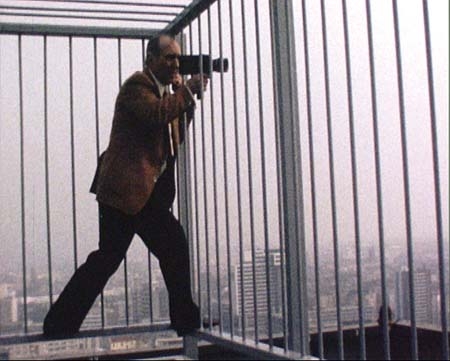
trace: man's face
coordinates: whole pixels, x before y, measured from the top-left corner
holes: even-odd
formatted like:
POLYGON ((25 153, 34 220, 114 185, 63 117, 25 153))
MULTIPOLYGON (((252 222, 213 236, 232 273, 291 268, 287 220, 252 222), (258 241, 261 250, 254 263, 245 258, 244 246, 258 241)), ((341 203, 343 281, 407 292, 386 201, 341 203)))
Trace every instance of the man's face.
POLYGON ((160 40, 161 53, 159 57, 154 57, 150 60, 149 67, 153 73, 162 84, 167 85, 171 84, 174 79, 176 78, 179 73, 179 57, 181 54, 181 49, 178 43, 174 40, 170 38, 162 36, 160 40))

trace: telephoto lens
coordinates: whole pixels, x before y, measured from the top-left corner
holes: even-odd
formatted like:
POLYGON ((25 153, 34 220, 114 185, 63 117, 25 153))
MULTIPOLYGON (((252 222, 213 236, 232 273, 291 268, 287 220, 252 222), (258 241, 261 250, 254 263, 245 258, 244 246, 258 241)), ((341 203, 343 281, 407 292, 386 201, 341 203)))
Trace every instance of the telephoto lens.
POLYGON ((180 65, 179 70, 180 74, 185 75, 189 75, 200 74, 201 72, 200 70, 202 65, 204 74, 209 75, 213 72, 227 72, 229 65, 227 58, 218 58, 211 61, 210 56, 206 55, 182 55, 179 59, 180 65))

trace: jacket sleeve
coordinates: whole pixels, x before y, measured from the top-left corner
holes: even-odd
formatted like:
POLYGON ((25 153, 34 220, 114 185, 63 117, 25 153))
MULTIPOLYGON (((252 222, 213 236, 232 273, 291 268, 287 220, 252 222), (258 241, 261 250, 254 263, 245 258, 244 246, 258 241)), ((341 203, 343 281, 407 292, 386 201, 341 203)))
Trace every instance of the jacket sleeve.
POLYGON ((125 112, 131 115, 138 125, 150 129, 165 126, 174 119, 180 116, 195 102, 186 86, 182 86, 173 94, 160 98, 147 86, 141 83, 131 82, 123 86, 117 99, 116 110, 125 112))

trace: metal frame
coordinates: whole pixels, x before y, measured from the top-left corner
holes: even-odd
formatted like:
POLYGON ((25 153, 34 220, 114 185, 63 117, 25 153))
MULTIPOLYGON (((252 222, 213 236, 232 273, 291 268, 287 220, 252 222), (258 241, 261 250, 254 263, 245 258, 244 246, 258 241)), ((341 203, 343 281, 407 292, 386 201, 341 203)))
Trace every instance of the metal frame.
POLYGON ((218 0, 195 0, 186 8, 169 24, 164 28, 164 31, 175 35, 179 33, 211 6, 211 5, 218 0))
POLYGON ((247 340, 237 336, 231 337, 227 336, 215 331, 210 332, 197 332, 196 335, 202 339, 223 347, 232 349, 234 351, 247 355, 253 359, 262 360, 317 360, 317 358, 310 356, 306 356, 301 353, 293 351, 287 351, 282 348, 273 346, 259 342, 257 343, 252 340, 247 340))
MULTIPOLYGON (((185 350, 193 359, 198 356, 197 341, 203 339, 261 359, 310 358, 306 273, 305 232, 298 95, 297 83, 292 74, 297 74, 295 48, 293 0, 269 1, 270 10, 275 110, 279 209, 282 269, 283 318, 285 350, 273 346, 273 336, 269 330, 269 345, 259 341, 254 233, 253 218, 252 153, 249 135, 249 100, 248 87, 244 88, 249 172, 248 172, 251 224, 253 290, 254 294, 255 340, 249 340, 246 331, 244 307, 242 301, 243 324, 241 337, 236 336, 232 325, 231 336, 209 329, 184 339, 185 350)), ((72 37, 93 37, 96 58, 96 38, 113 38, 118 40, 119 71, 119 87, 121 82, 121 39, 142 39, 142 50, 145 57, 144 39, 163 31, 184 37, 183 31, 188 27, 192 54, 192 22, 198 21, 199 52, 202 52, 202 32, 200 15, 206 11, 208 22, 208 52, 212 57, 211 7, 217 0, 195 0, 188 6, 165 5, 121 2, 70 0, 66 2, 155 6, 179 8, 181 12, 163 29, 96 27, 0 23, 0 34, 18 35, 19 60, 21 197, 22 259, 24 302, 24 336, 0 337, 0 346, 18 343, 47 341, 40 335, 28 334, 27 307, 27 249, 25 239, 25 221, 23 111, 22 36, 34 35, 44 37, 44 80, 46 207, 48 238, 47 243, 49 278, 49 299, 52 304, 52 278, 49 199, 47 105, 47 36, 68 36, 70 56, 70 94, 72 186, 74 247, 74 263, 77 268, 77 237, 75 188, 72 68, 72 37)), ((208 293, 208 314, 211 318, 210 241, 209 221, 214 224, 217 274, 219 280, 219 242, 217 206, 214 202, 214 222, 207 214, 209 200, 206 183, 213 183, 214 199, 218 194, 216 179, 219 160, 216 156, 215 127, 211 125, 212 146, 213 180, 208 180, 203 170, 204 198, 199 202, 196 182, 191 182, 191 167, 197 180, 196 153, 201 148, 201 162, 206 163, 205 147, 207 135, 204 126, 205 112, 202 100, 201 107, 201 139, 189 139, 186 131, 186 145, 181 148, 177 167, 179 186, 178 210, 181 222, 190 236, 199 235, 199 227, 205 226, 206 242, 207 284, 200 287, 200 274, 197 279, 200 303, 202 289, 208 293), (198 209, 203 207, 205 224, 199 225, 198 209), (189 158, 192 144, 194 148, 193 159, 189 158), (188 192, 195 187, 195 196, 188 192)), ((446 281, 441 206, 441 199, 431 45, 427 1, 423 0, 424 28, 430 108, 437 237, 439 260, 443 346, 443 358, 448 358, 448 328, 446 311, 446 281)), ((401 42, 396 0, 392 0, 394 21, 403 163, 404 190, 409 271, 411 326, 411 356, 418 359, 418 345, 414 298, 414 271, 412 233, 410 221, 408 151, 404 102, 401 42)), ((365 359, 364 313, 360 243, 358 186, 352 90, 352 70, 346 0, 342 0, 349 122, 352 168, 352 182, 357 262, 360 357, 365 359)), ((339 251, 333 157, 333 131, 331 117, 328 63, 327 26, 325 2, 321 0, 321 10, 325 90, 328 132, 329 167, 332 198, 333 233, 338 329, 338 350, 340 359, 345 357, 340 301, 339 262, 339 251)), ((382 298, 382 303, 387 306, 383 211, 375 70, 370 0, 366 0, 366 7, 374 144, 382 298)), ((306 81, 311 188, 313 208, 313 227, 319 355, 324 356, 320 307, 320 290, 315 188, 314 153, 309 62, 308 35, 305 0, 302 5, 306 81)), ((168 323, 129 327, 127 266, 125 258, 125 279, 126 327, 104 329, 104 311, 102 306, 102 330, 82 331, 73 338, 91 337, 168 330, 168 323)), ((262 90, 261 39, 256 32, 260 139, 264 139, 264 115, 262 90)), ((268 228, 264 223, 265 262, 269 325, 271 331, 268 228)), ((241 0, 244 63, 244 78, 248 83, 247 36, 244 0, 241 0)), ((384 324, 382 330, 385 359, 390 359, 390 342, 387 324, 387 307, 382 314, 384 324)), ((231 277, 229 227, 228 217, 226 227, 229 286, 231 277)), ((229 117, 224 108, 224 80, 222 72, 220 81, 222 118, 229 117)), ((219 0, 220 57, 223 51, 221 5, 226 0, 219 0)), ((230 20, 232 63, 236 60, 232 15, 230 20)), ((241 216, 241 189, 239 163, 236 167, 238 185, 239 217, 241 216)), ((241 238, 240 243, 241 291, 243 300, 243 247, 241 238)), ((213 80, 210 84, 210 116, 214 117, 213 80)), ((222 126, 224 148, 223 165, 226 172, 225 121, 222 126)), ((265 184, 263 188, 264 220, 268 217, 265 184)), ((254 0, 255 28, 259 28, 257 0, 254 0)), ((96 98, 97 156, 99 152, 98 119, 98 107, 96 98)), ((264 149, 261 144, 262 175, 265 179, 264 149)), ((236 130, 238 122, 237 106, 234 102, 233 113, 236 130)), ((155 12, 123 11, 124 13, 162 15, 155 12)), ((236 73, 233 67, 233 95, 236 99, 236 73)), ((197 243, 197 266, 200 270, 199 247, 197 243)), ((239 146, 237 138, 234 152, 239 156, 239 146)), ((43 2, 64 2, 64 0, 39 0, 43 2)), ((233 320, 230 291, 230 321, 233 320)), ((231 14, 233 0, 228 0, 231 14)), ((64 10, 45 8, 48 12, 64 10)), ((239 235, 242 239, 242 229, 239 223, 239 235)), ((151 302, 150 303, 150 317, 153 322, 151 302)), ((26 10, 41 10, 38 8, 22 8, 26 10)), ((228 213, 228 199, 226 194, 226 209, 228 213)), ((20 7, 1 7, 16 10, 20 7)), ((216 290, 220 294, 220 280, 216 290)), ((190 262, 194 266, 193 253, 190 262)), ((96 96, 98 91, 96 74, 96 96)))
POLYGON ((11 5, 0 5, 0 17, 6 17, 39 18, 39 21, 44 23, 51 19, 68 20, 68 19, 91 20, 103 21, 106 25, 109 22, 147 23, 148 24, 167 24, 171 23, 181 10, 187 8, 187 5, 175 4, 143 3, 139 3, 130 1, 121 1, 115 2, 109 1, 69 0, 31 0, 31 2, 39 2, 39 4, 11 5), (82 5, 96 5, 101 8, 89 8, 82 5), (77 4, 71 7, 64 7, 60 6, 70 3, 77 4), (49 4, 51 6, 42 6, 42 3, 49 4))
POLYGON ((160 30, 139 28, 124 28, 102 27, 87 27, 67 26, 53 25, 31 24, 9 23, 0 23, 0 34, 20 35, 55 36, 90 37, 105 38, 117 38, 119 37, 125 39, 146 39, 155 34, 160 30))
POLYGON ((154 323, 151 325, 141 326, 105 328, 101 330, 100 329, 80 331, 77 335, 70 337, 59 338, 52 339, 44 337, 41 333, 16 336, 17 335, 9 336, 4 336, 0 337, 0 345, 3 346, 15 344, 38 342, 45 342, 63 339, 73 339, 93 337, 97 337, 114 336, 126 334, 133 334, 151 332, 158 332, 170 330, 170 323, 154 323))
POLYGON ((309 336, 306 285, 306 266, 302 183, 299 128, 298 99, 298 93, 297 84, 291 76, 296 73, 295 41, 294 37, 292 0, 270 1, 270 10, 273 21, 272 25, 274 73, 277 77, 275 85, 277 90, 275 98, 278 133, 277 132, 279 148, 278 161, 282 170, 280 182, 282 191, 283 217, 283 229, 286 257, 288 321, 288 349, 305 355, 309 354, 309 336))

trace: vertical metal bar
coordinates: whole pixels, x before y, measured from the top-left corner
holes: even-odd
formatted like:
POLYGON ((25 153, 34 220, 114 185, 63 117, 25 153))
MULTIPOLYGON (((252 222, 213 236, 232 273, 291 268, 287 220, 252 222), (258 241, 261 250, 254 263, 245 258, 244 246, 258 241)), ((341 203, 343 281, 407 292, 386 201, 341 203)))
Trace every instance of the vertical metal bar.
POLYGON ((339 256, 338 234, 337 225, 336 202, 335 179, 334 163, 333 140, 333 133, 330 100, 328 54, 326 17, 326 13, 324 0, 321 0, 322 31, 323 41, 324 74, 325 78, 325 89, 326 101, 327 123, 328 147, 331 197, 332 217, 333 240, 335 271, 336 303, 338 336, 338 345, 339 359, 344 359, 344 348, 342 324, 340 295, 339 256))
MULTIPOLYGON (((97 163, 97 167, 99 166, 98 162, 100 154, 100 140, 99 117, 99 110, 98 87, 98 66, 97 37, 94 37, 94 44, 93 42, 94 50, 94 81, 95 103, 95 107, 96 141, 96 149, 97 163)), ((104 297, 104 292, 102 289, 100 296, 101 317, 101 321, 102 329, 104 329, 105 325, 105 320, 104 297)), ((100 216, 98 213, 98 220, 100 226, 100 216)))
POLYGON ((94 80, 95 102, 95 108, 96 130, 96 152, 97 160, 100 155, 100 140, 99 117, 99 110, 98 87, 98 58, 97 41, 97 37, 93 37, 94 43, 93 42, 94 49, 94 80))
MULTIPOLYGON (((178 123, 183 125, 184 142, 179 146, 177 166, 178 176, 178 209, 180 221, 184 228, 186 233, 189 245, 189 256, 191 271, 189 276, 192 281, 194 277, 193 267, 194 259, 193 242, 191 237, 190 222, 191 215, 189 212, 191 199, 189 190, 191 189, 190 176, 190 169, 189 154, 188 119, 186 114, 182 114, 182 122, 178 123)), ((185 37, 184 30, 183 29, 178 35, 182 53, 186 52, 185 37)), ((183 76, 183 81, 185 81, 186 76, 183 76)), ((191 281, 191 288, 193 283, 191 281)))
POLYGON ((321 299, 320 272, 319 245, 318 236, 317 213, 316 181, 315 172, 315 152, 313 132, 313 124, 311 98, 311 82, 309 56, 308 36, 306 7, 305 0, 302 0, 303 31, 304 45, 306 98, 307 104, 308 133, 309 143, 309 160, 311 183, 311 194, 313 237, 314 251, 314 262, 315 284, 317 331, 318 335, 318 352, 320 360, 324 358, 324 351, 322 325, 321 314, 321 299))
MULTIPOLYGON (((220 277, 220 256, 218 239, 219 241, 218 224, 219 222, 218 217, 217 202, 218 198, 217 189, 217 168, 216 145, 214 114, 215 113, 214 100, 214 81, 212 75, 210 78, 210 103, 211 125, 212 156, 213 158, 213 192, 215 201, 214 202, 214 224, 215 236, 216 258, 217 295, 218 301, 218 306, 219 318, 222 318, 222 301, 220 295, 221 284, 220 277)), ((210 59, 209 69, 212 69, 212 38, 211 34, 212 30, 211 23, 211 10, 210 6, 207 10, 208 30, 208 43, 210 59)), ((220 332, 222 332, 223 325, 220 321, 220 332)), ((212 322, 210 322, 210 330, 212 327, 212 322)))
POLYGON ((148 268, 148 273, 149 293, 149 314, 150 323, 151 325, 154 321, 153 308, 153 296, 152 277, 152 268, 151 255, 150 251, 147 252, 148 268))
MULTIPOLYGON (((203 87, 201 87, 201 118, 202 152, 203 174, 203 186, 204 190, 203 194, 204 208, 205 233, 206 259, 206 267, 207 289, 207 293, 208 299, 207 301, 208 317, 211 321, 212 317, 211 308, 211 294, 210 275, 209 234, 208 207, 207 185, 206 168, 206 154, 205 119, 204 100, 203 87)), ((199 16, 198 21, 199 53, 202 54, 202 37, 201 16, 199 16)), ((203 77, 203 58, 201 55, 200 59, 200 63, 201 77, 203 77)))
POLYGON ((381 167, 380 144, 378 126, 378 113, 377 102, 376 79, 376 71, 374 58, 372 18, 371 13, 370 0, 366 0, 366 12, 369 54, 370 68, 371 90, 371 99, 374 141, 375 170, 376 176, 377 210, 378 218, 378 227, 379 241, 380 261, 382 304, 382 312, 383 326, 382 330, 383 336, 384 358, 387 360, 391 360, 390 349, 390 342, 388 326, 388 300, 386 274, 386 269, 384 233, 383 202, 381 174, 381 167))
MULTIPOLYGON (((186 234, 188 234, 190 247, 190 254, 191 276, 191 287, 193 293, 195 289, 195 284, 196 276, 194 268, 195 264, 195 246, 193 232, 193 228, 192 223, 194 219, 192 209, 193 200, 192 189, 192 170, 190 153, 191 145, 191 137, 189 133, 189 119, 185 115, 184 132, 185 136, 184 155, 186 167, 185 168, 186 190, 185 188, 186 198, 185 196, 186 202, 185 206, 186 208, 186 213, 188 217, 186 224, 186 234)), ((195 112, 193 112, 191 121, 194 122, 195 116, 195 112)), ((184 42, 183 46, 183 50, 186 51, 186 45, 184 42)), ((183 33, 183 42, 187 37, 183 33)), ((192 39, 189 40, 192 42, 192 39)))
POLYGON ((44 138, 45 166, 45 175, 46 203, 47 237, 47 246, 48 266, 48 270, 49 300, 51 306, 53 303, 52 270, 51 243, 50 211, 49 186, 49 165, 48 142, 48 82, 47 63, 48 57, 47 36, 43 36, 44 64, 44 138))
POLYGON ((27 303, 27 299, 26 258, 25 213, 25 191, 24 160, 24 122, 23 99, 23 74, 22 51, 22 36, 19 34, 18 41, 18 46, 19 76, 20 109, 20 158, 21 180, 21 219, 22 253, 22 275, 23 291, 24 333, 27 334, 28 330, 27 303))
MULTIPOLYGON (((198 184, 197 163, 197 151, 196 128, 195 118, 192 125, 193 145, 193 165, 194 173, 193 171, 194 194, 194 200, 195 224, 196 244, 197 266, 197 288, 198 306, 200 310, 200 315, 202 315, 202 308, 201 285, 201 279, 200 256, 200 242, 199 231, 200 233, 199 224, 199 211, 198 188, 198 184)), ((193 39, 192 24, 189 24, 190 50, 191 56, 193 52, 193 39)))
MULTIPOLYGON (((185 185, 180 178, 182 175, 182 168, 184 168, 184 164, 179 164, 183 162, 183 157, 181 147, 179 143, 176 155, 177 156, 175 164, 174 163, 175 171, 176 193, 177 215, 178 219, 182 226, 185 226, 184 220, 185 212, 182 211, 182 203, 184 200, 184 194, 181 187, 185 185)), ((179 36, 175 39, 178 39, 181 49, 183 49, 180 40, 179 36)), ((181 119, 178 119, 178 124, 181 124, 181 119)), ((174 209, 172 204, 172 208, 171 210, 174 214, 174 209)))
MULTIPOLYGON (((154 320, 153 319, 153 298, 152 277, 152 266, 151 253, 148 249, 147 254, 148 272, 149 294, 149 314, 150 324, 152 324, 154 320)), ((145 68, 146 60, 146 58, 145 39, 142 39, 142 60, 143 68, 145 68)))
MULTIPOLYGON (((279 241, 280 243, 280 266, 281 282, 282 312, 283 334, 283 340, 284 350, 287 351, 289 343, 288 342, 288 327, 287 304, 287 294, 286 289, 287 283, 286 278, 286 268, 285 249, 283 240, 284 238, 284 232, 282 231, 282 227, 280 227, 279 235, 280 237, 279 241)), ((279 196, 280 202, 278 209, 280 224, 283 220, 282 211, 281 199, 279 196)), ((277 165, 278 170, 282 170, 281 169, 280 165, 277 165)), ((281 189, 279 189, 277 194, 281 194, 281 189)))
POLYGON ((401 140, 403 164, 402 168, 403 172, 404 197, 405 205, 406 229, 409 276, 409 292, 411 324, 411 358, 417 360, 418 356, 417 334, 415 308, 415 292, 414 269, 414 258, 412 234, 411 217, 410 192, 409 187, 409 171, 408 150, 406 124, 404 97, 402 61, 399 24, 397 4, 397 0, 392 0, 393 7, 394 27, 396 51, 397 76, 399 99, 400 120, 401 132, 401 140))
MULTIPOLYGON (((124 276, 125 298, 125 311, 126 325, 129 326, 129 307, 128 286, 127 257, 125 254, 124 261, 124 276)), ((119 89, 121 88, 122 84, 122 66, 121 45, 121 38, 118 38, 118 77, 119 89)))
MULTIPOLYGON (((229 222, 229 200, 228 181, 224 182, 225 212, 225 221, 227 264, 228 295, 229 309, 230 331, 231 336, 234 337, 234 324, 233 320, 234 310, 232 294, 231 269, 231 252, 229 230, 230 227, 229 222)), ((228 180, 227 151, 227 119, 225 111, 224 73, 220 72, 221 100, 222 129, 223 155, 224 179, 228 180)), ((221 62, 223 58, 223 38, 222 15, 222 0, 218 0, 218 13, 219 35, 219 49, 221 62)))
MULTIPOLYGON (((201 134, 202 148, 203 180, 203 191, 205 231, 205 241, 206 263, 207 294, 207 304, 208 318, 211 319, 212 317, 211 297, 210 264, 209 230, 208 207, 208 193, 207 188, 206 165, 206 155, 205 118, 204 99, 203 86, 201 89, 201 134)), ((202 35, 201 16, 199 16, 198 21, 199 53, 202 54, 202 35)), ((203 61, 203 57, 200 57, 200 65, 201 77, 203 77, 203 72, 204 66, 203 61)))
MULTIPOLYGON (((183 144, 179 146, 177 167, 178 171, 179 189, 178 195, 180 220, 185 230, 189 244, 189 255, 191 270, 190 278, 192 279, 194 275, 192 271, 192 266, 194 263, 194 253, 192 249, 193 242, 192 241, 190 227, 190 223, 191 214, 189 213, 190 205, 190 194, 189 190, 191 189, 190 176, 190 171, 189 154, 188 119, 186 114, 183 114, 183 120, 182 122, 184 138, 183 144)), ((184 32, 183 31, 179 34, 181 50, 183 54, 186 51, 185 36, 184 32)), ((185 81, 186 76, 183 76, 183 81, 185 81)))
MULTIPOLYGON (((284 245, 283 241, 284 237, 283 227, 279 227, 280 262, 281 274, 281 285, 282 307, 283 338, 285 352, 288 348, 288 321, 286 307, 287 298, 286 295, 285 254, 284 245)), ((276 26, 273 11, 269 11, 271 30, 271 41, 272 63, 272 71, 273 85, 277 84, 276 61, 275 63, 276 51, 277 51, 273 32, 276 26)), ((279 182, 277 182, 278 206, 278 213, 279 223, 283 224, 283 208, 282 210, 283 194, 279 182)), ((274 120, 277 125, 279 122, 279 115, 277 109, 279 108, 278 99, 278 91, 277 86, 273 86, 274 120)), ((281 154, 280 135, 279 128, 275 125, 276 151, 276 158, 280 160, 281 154)), ((276 162, 277 170, 277 176, 279 177, 282 173, 280 162, 276 162)))
MULTIPOLYGON (((184 143, 179 147, 178 158, 178 164, 179 190, 178 194, 179 200, 179 211, 181 223, 185 229, 189 245, 189 254, 190 272, 189 276, 191 281, 191 292, 195 283, 195 272, 194 268, 195 262, 195 255, 194 244, 191 226, 194 217, 191 207, 192 201, 191 186, 191 166, 189 154, 190 146, 190 141, 188 123, 189 120, 187 114, 183 114, 183 124, 184 143)), ((186 36, 183 29, 178 35, 180 39, 180 45, 183 53, 186 53, 186 36)), ((186 76, 183 76, 183 80, 185 81, 186 76)))
MULTIPOLYGON (((253 198, 253 187, 252 164, 252 157, 250 129, 249 96, 248 86, 245 86, 245 104, 246 126, 247 149, 248 159, 248 171, 249 193, 250 228, 251 232, 251 244, 253 287, 253 301, 255 329, 255 342, 259 343, 259 331, 258 302, 256 278, 256 261, 255 238, 254 221, 253 198)), ((241 14, 242 24, 243 46, 243 51, 244 73, 245 84, 249 84, 247 54, 247 36, 245 16, 245 10, 244 1, 241 0, 241 14)))
POLYGON ((74 258, 74 269, 76 270, 78 266, 77 249, 77 229, 76 206, 76 195, 75 172, 75 155, 74 132, 74 117, 73 94, 73 48, 72 35, 69 38, 69 73, 70 81, 69 79, 70 102, 70 125, 71 147, 71 166, 72 188, 72 208, 73 230, 73 236, 74 258))
MULTIPOLYGON (((2 44, 3 36, 0 36, 0 70, 1 68, 1 61, 3 57, 2 51, 3 52, 2 48, 2 44)), ((1 150, 2 142, 2 119, 0 116, 0 148, 1 150)), ((1 94, 1 90, 3 82, 1 71, 0 72, 0 96, 1 94)), ((2 106, 1 96, 0 97, 0 110, 2 106)), ((0 162, 0 172, 1 170, 1 166, 2 164, 0 162)), ((1 324, 0 326, 0 333, 1 331, 1 324)))
POLYGON ((441 201, 440 179, 439 156, 435 105, 433 66, 431 44, 428 6, 428 2, 423 0, 424 30, 426 49, 427 66, 430 109, 431 133, 432 139, 433 165, 435 196, 436 220, 439 272, 440 294, 441 317, 442 333, 442 359, 449 359, 449 342, 448 338, 447 309, 447 299, 446 290, 445 269, 444 248, 441 201))
POLYGON ((183 337, 183 353, 186 359, 191 360, 199 360, 198 339, 198 337, 190 335, 187 335, 183 337))
POLYGON ((99 158, 100 154, 100 140, 99 117, 99 110, 98 87, 98 60, 97 41, 97 37, 93 37, 94 44, 93 42, 94 52, 94 83, 95 99, 95 103, 96 135, 96 153, 97 159, 99 158))
MULTIPOLYGON (((182 226, 186 225, 185 224, 185 213, 182 209, 182 204, 184 201, 184 192, 182 189, 185 185, 184 179, 181 179, 182 175, 182 170, 184 170, 184 160, 182 152, 181 144, 179 144, 176 152, 177 158, 175 163, 176 185, 177 215, 178 219, 182 226)), ((183 46, 182 42, 183 38, 182 31, 174 37, 178 42, 180 46, 182 53, 183 51, 183 46)), ((178 125, 180 125, 182 120, 180 118, 178 125)), ((173 206, 172 211, 173 213, 173 206)))
POLYGON ((276 77, 276 112, 279 120, 277 124, 280 149, 278 161, 281 165, 282 172, 279 180, 282 191, 283 211, 283 232, 286 249, 286 282, 288 314, 288 349, 299 352, 305 355, 309 354, 309 332, 306 302, 307 295, 306 282, 306 268, 303 201, 300 145, 299 141, 298 102, 297 82, 292 74, 296 74, 295 38, 289 35, 294 34, 292 1, 288 0, 269 2, 273 17, 272 35, 274 39, 275 56, 273 58, 276 77))
POLYGON ((239 266, 241 271, 240 274, 241 314, 242 337, 245 342, 246 338, 246 323, 245 300, 244 288, 243 267, 244 254, 243 247, 242 213, 242 196, 240 180, 240 170, 239 161, 240 159, 238 131, 239 128, 237 102, 236 101, 237 97, 236 76, 236 54, 234 25, 233 0, 229 0, 231 45, 232 73, 233 99, 233 112, 235 135, 235 140, 236 166, 237 194, 238 214, 239 225, 238 227, 239 243, 239 266))
POLYGON ((353 104, 352 78, 351 65, 351 57, 349 39, 349 35, 347 9, 346 0, 342 0, 343 21, 344 29, 345 50, 346 64, 347 92, 349 123, 350 132, 351 154, 352 182, 355 236, 356 259, 357 277, 358 303, 359 325, 359 331, 360 351, 359 358, 365 360, 366 356, 364 308, 364 303, 362 284, 361 250, 360 231, 358 185, 358 177, 357 168, 356 149, 355 130, 353 104))
POLYGON ((260 27, 259 22, 259 16, 257 0, 254 1, 255 17, 256 49, 257 53, 257 70, 258 78, 257 83, 258 93, 259 115, 261 161, 262 186, 263 200, 263 213, 264 235, 263 239, 265 250, 266 285, 266 292, 268 312, 267 316, 268 318, 268 326, 269 346, 271 350, 274 344, 273 343, 272 308, 271 293, 270 270, 270 259, 269 240, 267 206, 267 188, 266 184, 267 176, 265 160, 265 152, 264 141, 265 137, 264 124, 263 95, 262 90, 263 86, 262 79, 261 50, 261 40, 259 30, 260 27))
MULTIPOLYGON (((294 160, 293 165, 294 171, 297 176, 294 179, 294 186, 297 198, 297 205, 294 209, 296 219, 295 230, 298 243, 295 256, 299 275, 297 282, 297 286, 300 292, 299 303, 298 301, 300 320, 300 343, 302 354, 309 354, 309 328, 307 298, 307 283, 306 254, 305 223, 303 193, 302 165, 299 118, 298 89, 297 80, 292 76, 288 78, 290 93, 292 96, 292 100, 290 104, 291 118, 298 125, 293 125, 293 130, 291 133, 291 138, 292 144, 297 144, 294 148, 294 160)), ((288 58, 289 68, 293 74, 297 74, 296 66, 294 17, 292 0, 285 2, 286 22, 286 34, 288 46, 288 58)))
MULTIPOLYGON (((279 228, 280 260, 281 290, 282 313, 283 335, 283 340, 284 350, 287 351, 288 349, 288 321, 287 312, 286 277, 286 270, 285 249, 283 240, 284 238, 284 233, 281 226, 279 228)), ((277 187, 278 189, 279 200, 278 213, 279 223, 282 223, 283 219, 282 210, 282 197, 280 197, 282 191, 281 190, 278 183, 277 187)), ((277 163, 277 174, 280 174, 281 166, 277 163)), ((279 156, 279 151, 276 155, 279 156)), ((279 144, 276 146, 279 148, 279 144)))

